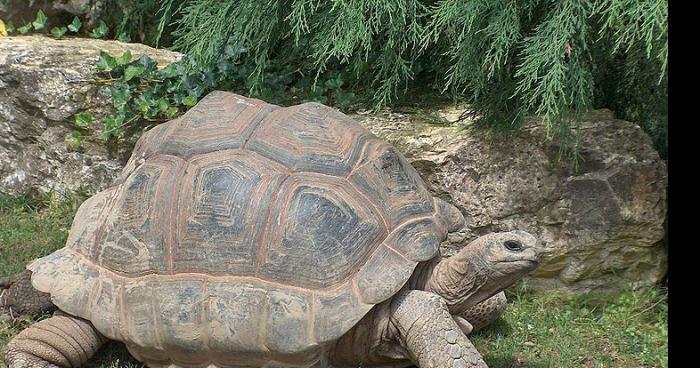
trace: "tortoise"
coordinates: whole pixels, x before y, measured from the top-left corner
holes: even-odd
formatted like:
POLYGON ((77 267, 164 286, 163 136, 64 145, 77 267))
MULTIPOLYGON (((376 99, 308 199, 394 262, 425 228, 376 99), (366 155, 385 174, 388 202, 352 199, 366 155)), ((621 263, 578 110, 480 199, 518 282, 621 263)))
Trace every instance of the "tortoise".
POLYGON ((284 108, 227 92, 214 91, 180 117, 157 126, 142 135, 120 177, 111 186, 86 200, 77 212, 64 248, 30 263, 24 273, 8 283, 3 303, 19 310, 49 304, 59 309, 54 316, 36 323, 16 335, 4 349, 8 367, 80 367, 108 340, 123 341, 131 355, 149 367, 336 367, 355 366, 487 367, 467 336, 472 320, 483 325, 501 313, 504 305, 502 290, 538 266, 542 246, 526 231, 484 234, 444 261, 439 255, 439 244, 464 225, 464 216, 455 206, 430 194, 417 172, 398 151, 337 110, 312 102, 284 108))

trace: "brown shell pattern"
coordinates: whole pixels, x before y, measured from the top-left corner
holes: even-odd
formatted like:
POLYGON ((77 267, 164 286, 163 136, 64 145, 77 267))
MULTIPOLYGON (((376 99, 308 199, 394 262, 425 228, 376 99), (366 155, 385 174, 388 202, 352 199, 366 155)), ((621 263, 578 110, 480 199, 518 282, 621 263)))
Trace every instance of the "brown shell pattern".
MULTIPOLYGON (((91 197, 79 208, 65 248, 32 264, 35 287, 51 292, 57 304, 66 311, 90 319, 105 336, 125 341, 134 354, 155 362, 167 359, 157 351, 209 351, 207 358, 236 355, 249 358, 263 351, 289 355, 337 338, 355 324, 373 305, 389 298, 407 281, 417 262, 432 258, 447 233, 447 225, 436 212, 436 205, 420 177, 401 154, 340 112, 315 102, 284 108, 225 92, 212 92, 182 117, 153 128, 142 136, 116 185, 91 197)), ((195 365, 202 357, 185 353, 167 360, 195 365)))

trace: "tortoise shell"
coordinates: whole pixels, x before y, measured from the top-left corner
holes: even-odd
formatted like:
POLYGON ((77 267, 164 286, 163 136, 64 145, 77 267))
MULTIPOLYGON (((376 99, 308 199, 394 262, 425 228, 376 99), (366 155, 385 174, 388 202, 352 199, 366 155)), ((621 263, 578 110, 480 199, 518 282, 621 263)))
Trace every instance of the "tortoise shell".
POLYGON ((212 92, 183 116, 153 128, 140 138, 121 176, 113 186, 86 200, 79 209, 64 248, 31 264, 34 287, 51 294, 55 304, 64 311, 88 319, 108 338, 124 341, 136 358, 150 362, 169 361, 184 365, 221 360, 279 359, 311 350, 341 336, 360 320, 372 306, 389 298, 407 282, 417 263, 435 257, 440 243, 463 219, 455 208, 431 196, 417 172, 395 148, 377 138, 346 115, 320 104, 310 103, 284 108, 225 92, 212 92))

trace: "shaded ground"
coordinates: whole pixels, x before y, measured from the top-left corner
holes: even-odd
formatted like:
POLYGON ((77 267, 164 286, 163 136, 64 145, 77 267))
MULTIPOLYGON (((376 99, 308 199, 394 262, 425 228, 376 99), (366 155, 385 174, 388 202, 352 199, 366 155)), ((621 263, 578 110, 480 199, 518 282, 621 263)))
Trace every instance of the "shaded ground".
MULTIPOLYGON (((471 338, 491 368, 590 367, 668 367, 668 312, 666 290, 658 288, 625 292, 615 296, 588 295, 571 298, 554 294, 531 294, 524 283, 507 291, 510 302, 508 312, 493 325, 471 338)), ((0 277, 16 272, 32 259, 46 254, 63 246, 75 211, 82 198, 74 198, 54 203, 41 199, 0 197, 0 277)), ((130 357, 120 343, 110 343, 85 367, 92 368, 133 368, 142 366, 130 357)), ((0 320, 0 349, 13 336, 32 322, 28 317, 13 321, 0 320)), ((0 356, 0 367, 5 365, 0 356)))

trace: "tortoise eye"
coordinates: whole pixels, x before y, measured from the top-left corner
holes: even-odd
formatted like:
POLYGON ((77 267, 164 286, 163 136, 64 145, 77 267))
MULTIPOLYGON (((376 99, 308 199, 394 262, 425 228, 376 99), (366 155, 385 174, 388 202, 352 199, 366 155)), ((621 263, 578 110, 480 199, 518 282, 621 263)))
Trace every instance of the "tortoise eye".
POLYGON ((518 241, 514 240, 509 240, 504 242, 504 247, 510 251, 521 251, 524 249, 522 243, 518 241))

